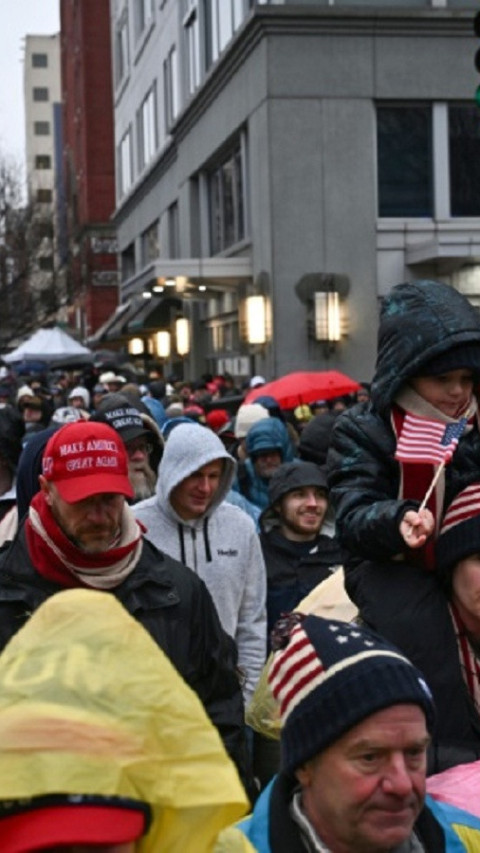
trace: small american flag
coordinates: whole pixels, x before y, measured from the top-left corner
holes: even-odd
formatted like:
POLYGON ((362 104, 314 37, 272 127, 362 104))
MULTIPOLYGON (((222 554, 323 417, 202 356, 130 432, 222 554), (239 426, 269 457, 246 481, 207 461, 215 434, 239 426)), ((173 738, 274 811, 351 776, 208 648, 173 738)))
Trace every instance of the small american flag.
POLYGON ((467 422, 467 418, 462 418, 457 422, 446 425, 442 423, 406 413, 394 458, 402 462, 440 464, 450 462, 467 422))

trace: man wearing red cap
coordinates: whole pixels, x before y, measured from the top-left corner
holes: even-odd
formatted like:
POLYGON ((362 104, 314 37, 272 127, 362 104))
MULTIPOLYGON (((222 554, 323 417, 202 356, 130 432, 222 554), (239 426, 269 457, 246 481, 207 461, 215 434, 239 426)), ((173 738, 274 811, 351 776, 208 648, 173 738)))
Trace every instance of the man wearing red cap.
POLYGON ((213 602, 203 582, 184 566, 164 554, 143 537, 144 528, 135 518, 126 501, 133 493, 128 474, 128 461, 123 441, 115 430, 107 424, 82 421, 65 425, 51 436, 44 451, 40 490, 31 501, 29 512, 11 546, 0 556, 0 649, 47 598, 65 588, 86 587, 111 592, 149 632, 187 682, 196 692, 223 738, 227 749, 242 772, 244 758, 242 694, 236 672, 236 653, 233 642, 222 630, 213 602))

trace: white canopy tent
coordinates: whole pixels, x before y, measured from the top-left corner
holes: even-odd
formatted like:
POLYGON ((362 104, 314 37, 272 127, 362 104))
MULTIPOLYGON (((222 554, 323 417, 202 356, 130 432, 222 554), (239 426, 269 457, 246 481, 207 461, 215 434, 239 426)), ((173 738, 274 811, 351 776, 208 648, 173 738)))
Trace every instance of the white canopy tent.
POLYGON ((7 364, 14 365, 21 362, 36 361, 44 362, 50 366, 58 364, 72 364, 89 363, 93 361, 93 355, 92 351, 78 342, 59 327, 48 329, 40 329, 13 351, 1 356, 2 360, 7 364))

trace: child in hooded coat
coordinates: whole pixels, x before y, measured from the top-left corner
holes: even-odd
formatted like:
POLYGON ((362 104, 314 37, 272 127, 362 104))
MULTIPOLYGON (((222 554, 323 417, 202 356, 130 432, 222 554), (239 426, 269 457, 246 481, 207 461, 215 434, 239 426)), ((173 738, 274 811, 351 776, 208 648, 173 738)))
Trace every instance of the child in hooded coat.
POLYGON ((434 545, 444 511, 455 495, 469 484, 480 479, 480 442, 477 395, 480 379, 480 317, 465 297, 449 285, 434 281, 415 281, 397 285, 383 301, 379 330, 376 370, 371 389, 371 399, 342 413, 334 426, 328 457, 330 496, 336 512, 337 535, 344 550, 347 593, 360 608, 374 592, 373 578, 376 571, 386 569, 392 561, 434 569, 434 545), (439 466, 430 462, 400 461, 396 456, 398 443, 407 416, 422 418, 445 427, 466 421, 451 461, 442 471, 424 509, 419 509, 439 466))

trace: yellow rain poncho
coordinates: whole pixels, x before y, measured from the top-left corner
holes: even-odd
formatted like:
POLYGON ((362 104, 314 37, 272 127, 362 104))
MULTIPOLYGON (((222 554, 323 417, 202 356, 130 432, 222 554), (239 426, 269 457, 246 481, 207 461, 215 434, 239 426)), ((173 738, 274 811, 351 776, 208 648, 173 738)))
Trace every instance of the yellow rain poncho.
POLYGON ((55 793, 117 795, 138 799, 151 805, 153 818, 149 834, 136 843, 139 853, 206 853, 213 850, 218 832, 246 813, 249 804, 234 766, 225 751, 220 738, 199 701, 143 627, 127 613, 113 595, 96 591, 75 589, 61 592, 44 603, 0 654, 0 798, 9 800, 55 793))

